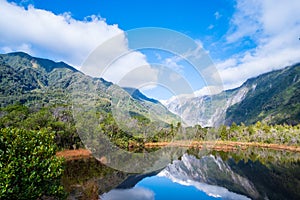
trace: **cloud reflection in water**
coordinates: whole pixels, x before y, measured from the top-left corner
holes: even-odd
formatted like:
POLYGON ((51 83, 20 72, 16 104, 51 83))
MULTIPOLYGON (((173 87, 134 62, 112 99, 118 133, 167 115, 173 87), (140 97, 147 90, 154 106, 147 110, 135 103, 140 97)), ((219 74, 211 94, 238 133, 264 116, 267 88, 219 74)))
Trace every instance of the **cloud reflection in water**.
POLYGON ((134 187, 136 188, 126 189, 117 189, 111 190, 111 191, 100 196, 100 199, 103 200, 122 200, 126 199, 135 200, 154 200, 154 192, 148 189, 147 189, 140 187, 134 187))

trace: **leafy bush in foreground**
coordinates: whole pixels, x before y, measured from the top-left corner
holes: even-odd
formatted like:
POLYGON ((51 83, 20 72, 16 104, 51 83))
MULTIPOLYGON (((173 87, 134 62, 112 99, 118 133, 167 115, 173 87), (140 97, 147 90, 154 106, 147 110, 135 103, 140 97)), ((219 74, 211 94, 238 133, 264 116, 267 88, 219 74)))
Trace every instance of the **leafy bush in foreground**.
POLYGON ((60 198, 64 196, 64 192, 63 188, 60 184, 60 179, 64 168, 62 167, 63 161, 55 156, 56 146, 54 140, 55 135, 44 129, 37 131, 30 131, 22 129, 10 128, 0 129, 0 199, 37 199, 46 196, 50 196, 60 198))

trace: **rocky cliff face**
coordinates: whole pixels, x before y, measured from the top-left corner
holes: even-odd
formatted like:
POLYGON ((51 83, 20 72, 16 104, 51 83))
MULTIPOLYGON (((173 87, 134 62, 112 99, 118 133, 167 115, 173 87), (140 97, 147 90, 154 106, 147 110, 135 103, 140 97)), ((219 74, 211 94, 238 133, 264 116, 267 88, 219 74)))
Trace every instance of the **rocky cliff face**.
POLYGON ((176 114, 182 118, 185 123, 190 126, 198 124, 204 127, 210 127, 219 125, 224 124, 225 120, 226 114, 227 109, 231 106, 242 101, 249 90, 249 87, 243 87, 236 89, 219 93, 215 95, 209 95, 190 98, 188 97, 180 97, 173 101, 166 101, 165 106, 172 112, 176 114))
POLYGON ((174 98, 164 102, 167 108, 174 113, 182 117, 182 118, 187 125, 193 125, 198 124, 205 127, 217 126, 221 124, 241 123, 250 124, 260 121, 264 121, 268 123, 281 123, 296 124, 300 123, 300 64, 295 65, 279 70, 260 75, 260 76, 248 80, 240 87, 230 90, 224 91, 218 94, 194 97, 180 97, 176 99, 174 98))

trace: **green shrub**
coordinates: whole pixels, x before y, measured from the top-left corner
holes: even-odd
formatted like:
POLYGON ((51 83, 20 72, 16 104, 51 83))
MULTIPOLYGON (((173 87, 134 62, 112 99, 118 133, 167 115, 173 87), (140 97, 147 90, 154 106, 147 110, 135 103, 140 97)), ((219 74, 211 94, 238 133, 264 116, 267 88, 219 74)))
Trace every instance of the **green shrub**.
POLYGON ((56 147, 54 140, 55 135, 45 129, 38 131, 30 131, 22 129, 10 128, 0 129, 0 199, 37 199, 43 196, 49 196, 59 198, 63 198, 65 194, 63 188, 60 184, 60 180, 63 170, 63 160, 55 157, 56 147))

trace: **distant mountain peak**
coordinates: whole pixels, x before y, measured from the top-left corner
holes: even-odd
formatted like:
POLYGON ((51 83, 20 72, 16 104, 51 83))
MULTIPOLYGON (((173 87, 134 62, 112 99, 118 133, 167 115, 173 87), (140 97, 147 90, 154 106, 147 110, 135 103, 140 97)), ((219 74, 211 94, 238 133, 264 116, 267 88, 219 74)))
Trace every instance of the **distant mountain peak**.
POLYGON ((7 53, 7 55, 14 56, 18 56, 28 58, 32 58, 32 56, 24 52, 20 51, 19 52, 15 52, 7 53))
POLYGON ((78 72, 78 70, 62 61, 56 62, 49 59, 41 58, 34 57, 24 52, 11 52, 13 53, 1 54, 3 58, 7 57, 6 62, 8 62, 8 63, 12 60, 17 60, 14 58, 19 57, 25 61, 30 62, 33 68, 37 68, 39 66, 45 69, 47 71, 45 72, 50 72, 55 69, 58 68, 65 68, 70 70, 74 72, 78 72))
POLYGON ((141 101, 148 101, 156 104, 161 103, 158 100, 151 98, 148 97, 141 92, 140 91, 139 89, 128 87, 123 87, 124 90, 128 93, 135 99, 141 101))

